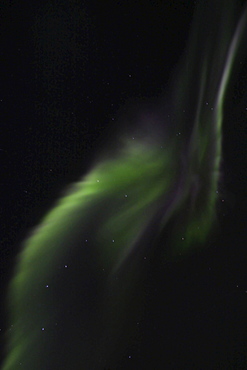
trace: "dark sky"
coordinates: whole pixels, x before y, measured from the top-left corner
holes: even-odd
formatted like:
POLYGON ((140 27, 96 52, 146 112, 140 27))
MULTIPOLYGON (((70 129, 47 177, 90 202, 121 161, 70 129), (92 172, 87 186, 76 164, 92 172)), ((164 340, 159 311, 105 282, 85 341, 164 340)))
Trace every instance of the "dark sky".
MULTIPOLYGON (((0 183, 1 188, 0 275, 2 302, 20 244, 26 234, 40 219, 53 204, 65 186, 77 179, 90 168, 90 164, 105 144, 115 146, 114 133, 122 121, 118 119, 119 111, 130 98, 152 98, 160 96, 168 88, 171 74, 184 52, 194 8, 194 1, 129 1, 95 1, 11 1, 3 0, 1 7, 0 94, 0 155, 3 172, 0 183)), ((140 353, 134 353, 131 364, 126 361, 126 369, 132 368, 183 369, 247 369, 246 347, 247 341, 246 213, 247 159, 246 98, 247 68, 243 60, 235 79, 231 84, 226 98, 223 140, 224 148, 222 203, 219 207, 219 232, 209 240, 207 247, 186 260, 168 261, 166 271, 150 272, 150 294, 147 305, 149 309, 143 328, 143 342, 140 353)), ((6 328, 6 316, 2 303, 0 322, 2 333, 6 328)))

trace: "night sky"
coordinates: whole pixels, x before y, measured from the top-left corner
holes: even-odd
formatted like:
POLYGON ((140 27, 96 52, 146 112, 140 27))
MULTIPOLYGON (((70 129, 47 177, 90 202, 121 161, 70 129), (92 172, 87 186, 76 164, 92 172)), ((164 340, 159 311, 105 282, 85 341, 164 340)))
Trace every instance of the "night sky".
MULTIPOLYGON (((123 129, 122 115, 129 101, 153 101, 168 90, 172 74, 184 53, 196 1, 133 1, 98 1, 60 0, 30 2, 3 0, 1 5, 0 96, 0 153, 2 172, 0 183, 1 188, 0 271, 1 301, 0 322, 1 334, 8 328, 4 300, 6 290, 21 243, 29 231, 35 226, 63 192, 64 188, 87 172, 104 147, 116 148, 116 136, 119 128, 123 129)), ((120 369, 247 369, 247 363, 247 268, 246 216, 247 206, 247 64, 243 54, 239 59, 226 96, 223 129, 223 179, 217 211, 219 223, 217 231, 211 235, 204 247, 184 258, 168 259, 162 267, 154 256, 148 272, 146 305, 140 321, 141 340, 128 348, 120 369)), ((82 282, 79 274, 75 274, 78 290, 82 282)), ((171 114, 167 100, 167 115, 171 114)), ((160 243, 165 247, 165 236, 160 243)), ((132 130, 131 121, 128 125, 128 130, 132 130)), ((3 334, 0 339, 3 347, 3 334)))

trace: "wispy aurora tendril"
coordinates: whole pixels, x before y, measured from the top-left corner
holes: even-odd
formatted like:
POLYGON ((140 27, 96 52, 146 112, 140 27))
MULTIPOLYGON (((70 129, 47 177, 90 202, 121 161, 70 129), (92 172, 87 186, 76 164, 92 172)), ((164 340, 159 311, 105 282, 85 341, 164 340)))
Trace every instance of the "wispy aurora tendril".
MULTIPOLYGON (((162 149, 154 139, 126 140, 116 157, 100 160, 90 172, 70 188, 66 195, 60 199, 24 243, 9 290, 8 303, 12 328, 8 335, 9 351, 2 370, 13 370, 19 368, 19 363, 25 370, 64 369, 102 369, 101 357, 110 356, 110 350, 117 338, 116 331, 124 325, 124 311, 128 301, 128 290, 139 278, 140 266, 133 256, 134 263, 126 264, 140 247, 145 251, 151 243, 148 233, 150 229, 152 238, 160 234, 172 218, 177 219, 176 233, 171 241, 174 250, 185 251, 199 242, 204 242, 210 231, 215 217, 216 192, 220 174, 223 109, 226 91, 236 57, 246 30, 247 14, 246 8, 238 21, 234 18, 233 1, 223 5, 221 1, 215 1, 212 18, 206 28, 205 24, 211 17, 211 7, 203 6, 197 10, 186 57, 182 64, 174 93, 174 114, 180 127, 186 131, 184 144, 180 145, 170 139, 162 149), (75 335, 78 347, 73 350, 74 364, 71 368, 71 351, 60 349, 59 354, 54 343, 59 335, 54 326, 59 317, 57 292, 52 289, 60 275, 63 282, 64 270, 77 252, 73 248, 79 240, 81 247, 78 263, 85 278, 94 281, 92 290, 95 294, 95 306, 91 309, 82 304, 81 319, 85 321, 83 334, 75 335), (124 275, 122 286, 116 292, 114 278, 124 275), (87 316, 95 315, 93 328, 87 324, 87 316), (184 106, 189 113, 182 113, 184 106), (201 21, 203 12, 205 21, 201 21), (45 332, 52 333, 48 337, 45 332), (102 277, 98 271, 103 271, 102 277)), ((80 294, 87 300, 87 287, 82 287, 80 294)))

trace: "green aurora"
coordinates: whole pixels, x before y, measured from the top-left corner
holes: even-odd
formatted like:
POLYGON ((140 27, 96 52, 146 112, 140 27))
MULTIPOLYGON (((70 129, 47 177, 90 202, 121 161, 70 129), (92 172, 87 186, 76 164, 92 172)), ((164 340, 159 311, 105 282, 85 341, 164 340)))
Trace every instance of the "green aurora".
MULTIPOLYGON (((218 196, 217 191, 220 178, 222 155, 222 127, 225 96, 246 29, 247 14, 246 10, 236 20, 233 0, 224 5, 218 0, 214 5, 198 7, 191 32, 186 55, 182 60, 173 83, 172 91, 174 112, 179 127, 185 131, 186 138, 182 144, 170 139, 161 147, 158 140, 149 138, 131 140, 125 135, 117 155, 98 160, 81 180, 71 186, 65 194, 26 239, 19 254, 14 275, 10 283, 7 303, 11 328, 7 335, 8 348, 3 370, 14 370, 22 366, 25 370, 64 369, 101 369, 113 355, 111 351, 125 325, 124 316, 142 272, 141 261, 149 252, 153 240, 159 237, 171 219, 176 220, 176 231, 170 241, 172 254, 184 253, 205 242, 215 221, 215 208, 218 196), (59 295, 52 287, 66 281, 65 274, 70 274, 71 261, 75 261, 73 246, 80 240, 82 252, 77 262, 83 278, 94 280, 89 288, 83 287, 80 295, 87 298, 88 288, 95 295, 94 306, 81 305, 81 319, 85 321, 83 335, 76 334, 71 349, 56 348, 57 329, 54 325, 59 321, 59 295), (191 107, 186 118, 181 112, 187 106, 191 107), (121 280, 122 288, 117 285, 116 279, 121 280), (205 25, 210 18, 210 26, 205 25)), ((69 303, 65 302, 65 311, 69 303)))

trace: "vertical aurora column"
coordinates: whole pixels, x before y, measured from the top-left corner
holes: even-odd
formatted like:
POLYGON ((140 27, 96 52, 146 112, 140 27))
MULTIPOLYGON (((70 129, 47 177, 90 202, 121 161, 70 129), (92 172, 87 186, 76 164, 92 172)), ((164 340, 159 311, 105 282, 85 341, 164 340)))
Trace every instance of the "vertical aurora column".
MULTIPOLYGON (((201 2, 196 10, 195 19, 191 32, 187 51, 181 67, 181 71, 177 80, 177 87, 174 94, 175 100, 174 106, 181 107, 174 113, 180 123, 180 129, 186 137, 182 154, 181 176, 173 207, 184 210, 177 218, 176 233, 183 242, 178 244, 178 249, 188 250, 199 241, 204 242, 216 220, 215 206, 217 201, 217 191, 221 176, 222 146, 222 128, 224 104, 228 85, 233 74, 234 64, 239 54, 244 47, 244 37, 247 31, 247 8, 243 9, 242 14, 237 18, 236 4, 232 1, 223 1, 219 0, 212 4, 201 2)), ((161 227, 167 223, 167 215, 165 215, 161 227)), ((177 245, 176 236, 173 245, 177 245)))

